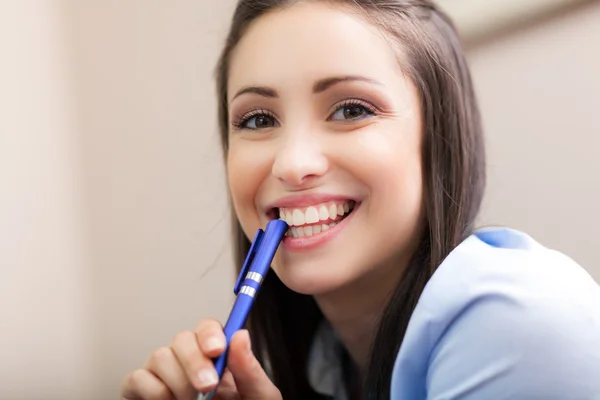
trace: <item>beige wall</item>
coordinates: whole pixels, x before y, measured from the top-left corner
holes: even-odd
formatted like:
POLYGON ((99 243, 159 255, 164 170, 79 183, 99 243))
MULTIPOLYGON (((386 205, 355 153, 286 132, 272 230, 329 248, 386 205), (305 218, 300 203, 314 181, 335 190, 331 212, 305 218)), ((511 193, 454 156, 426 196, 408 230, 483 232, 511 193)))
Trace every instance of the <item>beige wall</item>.
POLYGON ((600 2, 595 2, 590 5, 551 21, 525 29, 471 51, 470 60, 481 103, 487 133, 489 186, 481 221, 486 224, 506 224, 528 232, 543 244, 563 251, 583 265, 600 281, 600 257, 597 250, 600 246, 600 159, 597 152, 600 147, 600 124, 597 120, 600 104, 600 2))
POLYGON ((233 272, 228 243, 229 219, 221 154, 218 146, 212 73, 232 9, 219 2, 182 1, 177 3, 114 0, 98 2, 91 8, 88 2, 70 2, 67 11, 75 82, 82 175, 81 188, 87 220, 92 288, 96 360, 101 374, 96 377, 94 393, 116 396, 118 385, 126 371, 143 364, 154 349, 169 343, 176 332, 193 327, 198 319, 211 316, 223 319, 231 302, 233 272))
MULTIPOLYGON (((232 267, 227 239, 228 225, 225 188, 216 131, 212 71, 234 1, 190 0, 175 2, 105 0, 101 2, 40 2, 26 0, 0 3, 0 190, 0 266, 0 355, 0 399, 116 399, 120 381, 127 371, 141 365, 153 349, 169 342, 174 332, 192 327, 197 319, 212 316, 223 319, 231 303, 232 267)), ((600 161, 592 154, 600 146, 600 129, 596 119, 600 89, 600 41, 600 3, 472 49, 470 57, 488 132, 489 154, 489 187, 481 222, 507 224, 527 231, 544 243, 568 253, 600 280, 600 258, 594 251, 600 244, 600 179, 600 161)))
POLYGON ((87 262, 86 229, 81 201, 82 189, 77 183, 79 168, 77 134, 73 121, 68 52, 63 29, 64 17, 57 8, 46 2, 2 2, 0 7, 0 199, 0 399, 81 398, 90 382, 88 378, 99 374, 93 359, 95 344, 91 335, 94 317, 90 312, 92 282, 90 276, 91 267, 87 262))

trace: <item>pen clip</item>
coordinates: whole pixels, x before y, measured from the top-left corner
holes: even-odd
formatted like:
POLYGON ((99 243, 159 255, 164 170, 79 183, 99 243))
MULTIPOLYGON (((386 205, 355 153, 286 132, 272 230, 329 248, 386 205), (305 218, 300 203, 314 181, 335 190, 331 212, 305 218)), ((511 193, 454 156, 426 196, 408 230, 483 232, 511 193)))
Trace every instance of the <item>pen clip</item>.
POLYGON ((238 276, 236 283, 234 287, 234 294, 237 295, 240 289, 242 283, 253 261, 259 247, 265 231, 259 228, 249 250, 243 265, 238 276))

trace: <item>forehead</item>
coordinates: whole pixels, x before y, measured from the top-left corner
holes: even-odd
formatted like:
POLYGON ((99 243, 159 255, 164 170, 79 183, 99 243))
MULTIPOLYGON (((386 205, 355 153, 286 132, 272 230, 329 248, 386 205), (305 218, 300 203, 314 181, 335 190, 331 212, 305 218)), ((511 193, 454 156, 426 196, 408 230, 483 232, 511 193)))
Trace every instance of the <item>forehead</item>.
POLYGON ((306 2, 262 16, 252 24, 232 54, 228 84, 230 95, 241 87, 249 85, 269 85, 275 87, 295 87, 299 90, 306 89, 307 83, 329 76, 340 75, 362 75, 387 83, 401 78, 402 73, 399 64, 399 54, 381 31, 348 8, 330 5, 323 2, 306 2))

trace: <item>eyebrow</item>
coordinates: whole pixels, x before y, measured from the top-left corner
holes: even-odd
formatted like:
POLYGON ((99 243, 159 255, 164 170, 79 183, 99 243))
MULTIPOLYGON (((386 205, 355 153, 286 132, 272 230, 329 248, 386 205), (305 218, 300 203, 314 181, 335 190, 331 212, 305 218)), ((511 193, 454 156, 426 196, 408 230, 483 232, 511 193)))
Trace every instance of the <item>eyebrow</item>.
POLYGON ((244 94, 251 93, 259 95, 264 97, 271 98, 278 98, 279 96, 275 90, 267 87, 263 87, 249 86, 250 87, 245 87, 239 90, 232 99, 233 100, 238 97, 244 94))
POLYGON ((354 82, 352 81, 366 82, 368 83, 382 86, 382 83, 370 78, 362 76, 356 75, 347 75, 345 76, 341 76, 326 78, 318 81, 314 84, 313 89, 313 93, 317 94, 327 90, 333 86, 340 83, 345 82, 354 82))
MULTIPOLYGON (((316 94, 321 93, 329 89, 335 85, 344 82, 348 82, 359 81, 382 86, 383 84, 373 79, 367 77, 356 75, 348 75, 344 76, 338 76, 326 78, 317 81, 313 86, 313 93, 316 94)), ((241 89, 235 94, 232 100, 244 94, 250 93, 269 98, 278 98, 279 96, 276 90, 268 87, 254 86, 249 86, 241 89)))

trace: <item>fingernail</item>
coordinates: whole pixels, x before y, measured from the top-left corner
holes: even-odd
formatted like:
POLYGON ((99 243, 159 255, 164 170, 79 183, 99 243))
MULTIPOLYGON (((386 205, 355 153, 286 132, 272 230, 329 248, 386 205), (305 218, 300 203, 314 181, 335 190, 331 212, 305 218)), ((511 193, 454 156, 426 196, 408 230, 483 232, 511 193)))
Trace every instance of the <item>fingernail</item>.
POLYGON ((211 352, 220 349, 222 346, 222 341, 217 338, 213 337, 206 339, 205 346, 205 350, 211 352))
POLYGON ((215 384, 218 383, 218 377, 215 370, 211 368, 207 368, 200 371, 197 376, 198 378, 198 383, 203 387, 207 387, 215 384))

